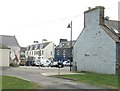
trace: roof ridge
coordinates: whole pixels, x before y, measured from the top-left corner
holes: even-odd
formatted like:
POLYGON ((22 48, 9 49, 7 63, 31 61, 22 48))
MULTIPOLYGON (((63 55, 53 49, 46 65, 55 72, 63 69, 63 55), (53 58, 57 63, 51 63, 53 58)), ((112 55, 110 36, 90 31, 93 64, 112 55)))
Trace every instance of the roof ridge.
POLYGON ((16 36, 14 35, 15 36, 10 35, 0 35, 1 36, 12 37, 16 36))

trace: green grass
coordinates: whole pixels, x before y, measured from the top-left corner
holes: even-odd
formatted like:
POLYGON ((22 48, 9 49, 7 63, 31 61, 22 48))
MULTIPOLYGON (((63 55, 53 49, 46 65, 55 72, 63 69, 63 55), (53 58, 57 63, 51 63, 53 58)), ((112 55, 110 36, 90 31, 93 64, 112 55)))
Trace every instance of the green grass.
POLYGON ((0 76, 0 91, 1 91, 2 87, 2 76, 0 76))
POLYGON ((41 87, 37 84, 33 82, 25 80, 18 78, 10 76, 2 76, 2 89, 36 89, 41 87))
POLYGON ((87 73, 81 74, 66 75, 64 75, 60 76, 60 77, 72 79, 78 82, 80 82, 92 84, 98 86, 109 88, 116 88, 114 89, 118 88, 118 76, 116 75, 104 74, 100 74, 88 72, 87 73))

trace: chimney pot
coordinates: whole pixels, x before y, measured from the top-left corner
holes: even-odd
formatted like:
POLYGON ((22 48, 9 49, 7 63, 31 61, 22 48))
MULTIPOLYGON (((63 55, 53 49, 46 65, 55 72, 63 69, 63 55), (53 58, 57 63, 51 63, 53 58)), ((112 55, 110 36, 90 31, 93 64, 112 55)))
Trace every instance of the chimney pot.
POLYGON ((89 10, 91 10, 91 7, 88 7, 89 10))

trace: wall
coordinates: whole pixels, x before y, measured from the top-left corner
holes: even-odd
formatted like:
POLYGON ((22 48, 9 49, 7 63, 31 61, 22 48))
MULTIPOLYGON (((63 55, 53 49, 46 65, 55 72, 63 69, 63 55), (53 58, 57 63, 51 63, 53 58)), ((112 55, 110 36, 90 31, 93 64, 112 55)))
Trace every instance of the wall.
POLYGON ((77 70, 82 71, 88 71, 100 73, 115 74, 116 72, 116 44, 114 40, 98 25, 104 25, 104 20, 103 22, 104 16, 104 8, 102 7, 97 7, 99 8, 95 8, 84 13, 85 15, 85 26, 82 32, 78 38, 74 46, 73 53, 73 60, 74 66, 76 61, 77 63, 77 70))
POLYGON ((77 69, 81 71, 91 71, 101 73, 115 74, 116 58, 116 45, 112 38, 103 30, 98 26, 96 27, 89 27, 85 28, 80 36, 77 41, 74 47, 74 59, 72 60, 77 61, 77 69))
POLYGON ((52 42, 48 44, 44 49, 44 54, 43 55, 44 59, 54 58, 54 43, 52 42), (51 52, 52 50, 52 54, 51 56, 51 52))
POLYGON ((0 67, 9 67, 10 61, 10 50, 8 49, 0 49, 0 67))
POLYGON ((19 65, 20 59, 20 47, 10 46, 7 47, 11 48, 10 53, 11 51, 10 55, 11 61, 12 63, 15 57, 15 53, 17 55, 18 61, 18 63, 16 60, 16 64, 17 62, 19 65))

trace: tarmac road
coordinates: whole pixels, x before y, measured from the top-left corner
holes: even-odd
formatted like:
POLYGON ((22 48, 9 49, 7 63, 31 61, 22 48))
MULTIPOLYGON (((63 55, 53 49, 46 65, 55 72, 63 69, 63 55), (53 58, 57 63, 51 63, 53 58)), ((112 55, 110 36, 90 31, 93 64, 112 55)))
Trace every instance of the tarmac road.
MULTIPOLYGON (((58 68, 52 68, 44 67, 39 69, 39 67, 20 67, 14 68, 10 67, 12 68, 2 70, 2 75, 8 75, 17 77, 31 81, 35 82, 39 84, 44 88, 42 89, 104 89, 102 88, 86 84, 75 82, 71 80, 64 79, 52 77, 49 76, 53 75, 51 74, 56 75, 58 74, 58 68)), ((61 74, 74 74, 68 70, 70 69, 68 68, 63 68, 61 69, 60 70, 61 74)))

